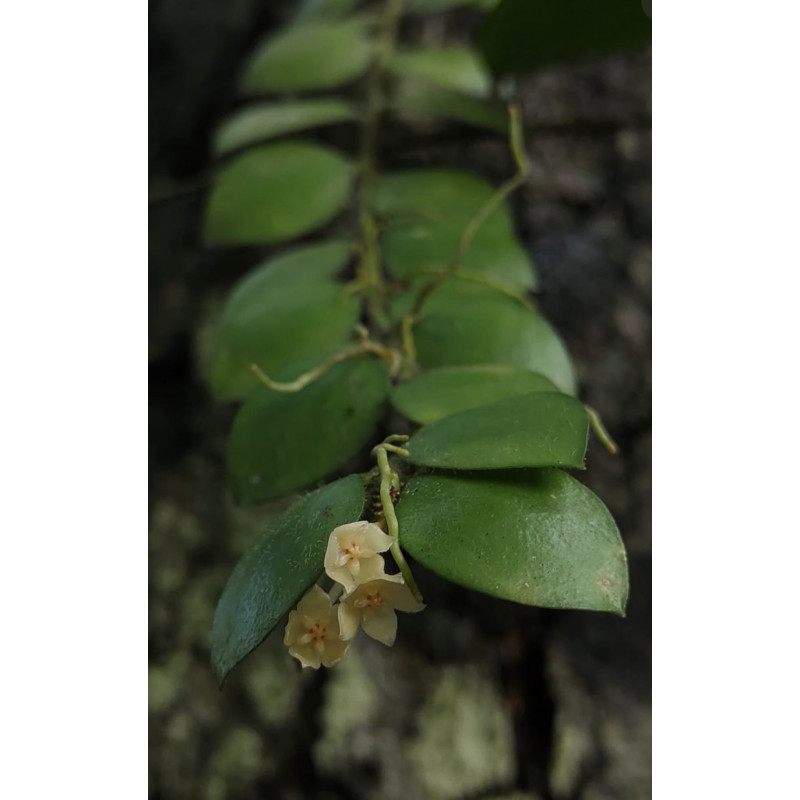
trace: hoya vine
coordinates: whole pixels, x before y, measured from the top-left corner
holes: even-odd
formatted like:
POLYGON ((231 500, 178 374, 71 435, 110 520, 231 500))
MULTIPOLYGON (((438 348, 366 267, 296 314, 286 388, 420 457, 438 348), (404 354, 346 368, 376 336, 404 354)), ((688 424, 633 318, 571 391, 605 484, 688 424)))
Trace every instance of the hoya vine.
POLYGON ((616 525, 602 502, 564 469, 583 469, 590 425, 610 450, 615 446, 594 412, 576 399, 575 373, 564 344, 530 299, 537 277, 529 254, 516 238, 506 198, 525 181, 529 171, 520 112, 498 100, 491 75, 475 51, 460 45, 418 46, 406 17, 460 4, 486 8, 490 2, 387 0, 376 7, 351 0, 308 1, 287 27, 260 44, 243 73, 242 94, 260 98, 223 123, 216 141, 221 162, 208 203, 205 231, 210 246, 284 245, 235 285, 222 315, 207 378, 218 400, 241 402, 229 439, 229 466, 233 495, 242 504, 261 504, 306 491, 254 542, 234 570, 219 602, 212 632, 212 663, 220 680, 287 617, 283 638, 291 655, 308 667, 331 666, 341 660, 358 628, 389 646, 396 639, 396 611, 422 611, 424 587, 413 578, 413 559, 446 579, 477 591, 529 605, 624 612, 628 588, 625 552, 616 525), (470 172, 445 169, 384 170, 380 161, 382 124, 405 125, 409 135, 444 118, 508 140, 512 173, 497 189, 470 172), (293 136, 334 124, 351 133, 351 153, 293 136))

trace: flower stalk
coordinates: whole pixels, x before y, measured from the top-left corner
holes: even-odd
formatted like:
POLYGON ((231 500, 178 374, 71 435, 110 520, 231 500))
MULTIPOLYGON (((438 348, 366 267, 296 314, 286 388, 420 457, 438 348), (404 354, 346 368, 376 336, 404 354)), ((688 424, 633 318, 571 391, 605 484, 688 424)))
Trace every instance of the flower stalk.
POLYGON ((376 457, 381 478, 380 489, 380 498, 388 533, 392 537, 393 541, 390 551, 401 573, 406 584, 417 601, 422 602, 422 595, 414 579, 410 568, 404 557, 400 547, 399 534, 399 526, 395 512, 392 490, 399 491, 400 487, 400 479, 396 471, 392 469, 388 459, 388 453, 392 452, 405 457, 409 455, 408 451, 392 443, 397 442, 405 442, 410 437, 402 435, 391 435, 384 442, 373 449, 373 453, 376 457))

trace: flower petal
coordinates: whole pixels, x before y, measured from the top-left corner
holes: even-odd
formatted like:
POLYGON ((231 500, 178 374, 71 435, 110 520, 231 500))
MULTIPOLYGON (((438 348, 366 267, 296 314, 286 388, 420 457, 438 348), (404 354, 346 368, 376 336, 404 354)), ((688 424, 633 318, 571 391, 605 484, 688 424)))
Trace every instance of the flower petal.
POLYGON ((298 640, 306 631, 305 626, 303 625, 301 616, 296 610, 292 610, 289 615, 288 621, 285 629, 284 640, 284 645, 289 645, 298 640))
POLYGON ((378 555, 374 555, 360 560, 360 569, 358 574, 354 579, 354 588, 368 582, 386 577, 384 571, 384 560, 382 556, 378 555))
POLYGON ((356 584, 352 574, 346 566, 328 566, 325 571, 330 578, 343 586, 346 592, 350 592, 355 588, 356 584))
POLYGON ((366 634, 388 646, 392 646, 396 638, 397 626, 397 618, 393 609, 388 606, 383 606, 379 608, 365 610, 363 617, 363 627, 366 634))
POLYGON ((342 552, 336 534, 336 528, 329 537, 324 560, 324 567, 327 573, 328 568, 336 565, 342 552))
POLYGON ((331 602, 328 594, 317 585, 314 585, 304 596, 297 605, 297 610, 299 614, 322 620, 326 620, 329 616, 331 611, 331 602))
POLYGON ((357 632, 361 619, 361 612, 345 602, 341 602, 338 607, 339 636, 343 640, 348 640, 353 638, 357 632))
POLYGON ((367 523, 363 531, 363 538, 362 549, 371 551, 373 553, 381 553, 389 550, 393 542, 393 538, 387 534, 377 525, 373 523, 367 523))
POLYGON ((341 552, 354 543, 360 548, 363 543, 365 530, 371 523, 364 521, 359 521, 336 527, 332 533, 329 541, 335 539, 341 552))
POLYGON ((321 661, 320 655, 312 645, 293 645, 289 647, 290 655, 299 660, 302 666, 315 669, 319 669, 321 661))
POLYGON ((384 595, 387 601, 395 608, 408 613, 415 613, 424 609, 425 605, 416 600, 408 587, 404 584, 400 585, 397 584, 393 585, 388 585, 384 587, 384 595))
POLYGON ((343 659, 350 645, 350 641, 342 641, 332 639, 327 640, 324 652, 321 657, 322 664, 326 667, 331 667, 343 659))

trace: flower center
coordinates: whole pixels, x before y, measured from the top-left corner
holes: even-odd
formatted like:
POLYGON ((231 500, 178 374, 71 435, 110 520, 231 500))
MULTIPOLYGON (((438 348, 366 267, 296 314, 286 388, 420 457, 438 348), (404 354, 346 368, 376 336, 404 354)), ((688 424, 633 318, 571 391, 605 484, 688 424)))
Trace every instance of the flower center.
POLYGON ((327 631, 325 626, 318 622, 314 622, 309 625, 307 621, 306 625, 307 633, 300 637, 300 643, 305 645, 312 644, 317 652, 322 653, 325 648, 325 642, 327 631))
POLYGON ((355 542, 350 542, 349 546, 342 547, 340 554, 336 562, 338 566, 346 566, 350 573, 356 578, 360 571, 360 560, 366 555, 362 551, 360 545, 355 542))
POLYGON ((352 604, 357 608, 380 608, 383 604, 383 595, 379 592, 374 592, 371 594, 366 594, 358 599, 352 604))
POLYGON ((355 542, 351 542, 349 547, 344 548, 344 554, 348 556, 348 560, 352 559, 356 559, 360 558, 361 553, 359 545, 355 542))
POLYGON ((326 636, 326 628, 319 623, 316 623, 308 629, 308 632, 311 636, 312 640, 324 640, 326 636))

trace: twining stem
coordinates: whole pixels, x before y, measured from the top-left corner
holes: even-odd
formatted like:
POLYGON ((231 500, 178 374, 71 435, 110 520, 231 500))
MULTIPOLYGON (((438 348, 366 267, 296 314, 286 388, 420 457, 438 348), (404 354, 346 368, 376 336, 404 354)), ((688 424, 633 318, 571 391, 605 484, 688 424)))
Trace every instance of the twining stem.
POLYGON ((407 365, 411 368, 417 363, 417 357, 416 346, 414 341, 413 330, 414 318, 410 313, 402 317, 401 324, 402 346, 407 365))
MULTIPOLYGON (((408 435, 400 434, 394 434, 387 436, 384 440, 383 445, 387 445, 396 442, 404 443, 408 441, 410 437, 408 435)), ((403 448, 403 454, 407 456, 409 454, 403 448)))
POLYGON ((382 330, 387 330, 390 325, 384 306, 385 287, 383 281, 378 233, 378 227, 370 207, 370 196, 376 173, 375 165, 380 118, 386 103, 384 85, 395 48, 398 23, 403 11, 405 0, 385 0, 378 24, 373 61, 370 67, 366 88, 365 109, 361 145, 361 172, 358 190, 358 209, 362 240, 361 260, 357 276, 358 283, 365 293, 370 319, 382 330))
POLYGON ((389 367, 390 376, 394 377, 398 372, 402 358, 401 353, 395 350, 368 339, 366 330, 359 326, 358 332, 360 339, 359 344, 346 348, 331 357, 324 363, 301 375, 292 382, 279 382, 272 379, 255 364, 250 365, 251 369, 262 383, 274 391, 285 393, 294 393, 298 392, 319 378, 335 365, 349 359, 368 354, 376 355, 386 362, 389 367))
POLYGON ((510 105, 509 110, 510 147, 518 172, 502 184, 495 193, 473 217, 462 232, 456 252, 452 261, 446 269, 438 273, 421 291, 410 314, 412 320, 416 319, 430 294, 457 271, 475 235, 483 224, 502 204, 508 195, 525 183, 530 171, 530 167, 525 150, 523 129, 520 111, 517 105, 510 105))
POLYGON ((406 584, 417 601, 422 602, 423 598, 401 550, 399 540, 399 527, 394 508, 391 489, 400 489, 399 475, 390 467, 388 456, 389 451, 405 456, 409 455, 408 451, 390 443, 407 441, 408 437, 401 435, 394 435, 389 437, 380 445, 374 448, 373 452, 376 457, 381 477, 380 490, 380 495, 383 512, 389 534, 393 540, 390 551, 401 573, 406 584))
MULTIPOLYGON (((505 295, 526 307, 533 308, 533 304, 527 297, 498 281, 492 279, 490 276, 476 273, 460 273, 456 272, 450 276, 455 279, 487 286, 505 295)), ((431 268, 423 268, 416 271, 415 274, 422 275, 428 274, 439 275, 439 271, 431 268)))
POLYGON ((585 407, 592 429, 606 448, 612 454, 617 454, 619 450, 618 446, 613 439, 608 431, 605 427, 599 414, 593 407, 585 404, 585 407))

